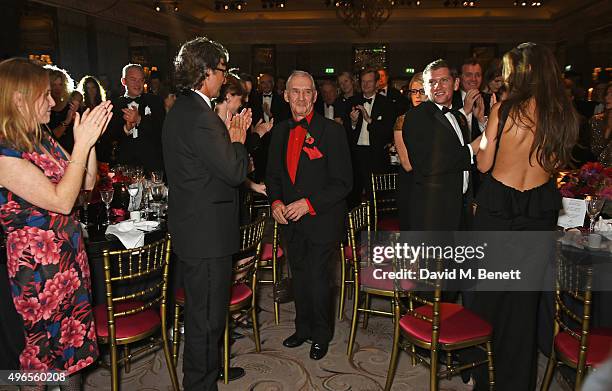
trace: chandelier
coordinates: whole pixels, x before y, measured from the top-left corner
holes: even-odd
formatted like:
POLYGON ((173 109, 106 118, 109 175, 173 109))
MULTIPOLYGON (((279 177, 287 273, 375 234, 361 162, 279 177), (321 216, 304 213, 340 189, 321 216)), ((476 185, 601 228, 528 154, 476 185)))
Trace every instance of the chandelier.
POLYGON ((377 29, 385 22, 389 19, 396 1, 392 0, 340 0, 333 2, 326 2, 336 7, 336 14, 339 19, 343 21, 347 26, 355 31, 362 36, 365 37, 377 29))

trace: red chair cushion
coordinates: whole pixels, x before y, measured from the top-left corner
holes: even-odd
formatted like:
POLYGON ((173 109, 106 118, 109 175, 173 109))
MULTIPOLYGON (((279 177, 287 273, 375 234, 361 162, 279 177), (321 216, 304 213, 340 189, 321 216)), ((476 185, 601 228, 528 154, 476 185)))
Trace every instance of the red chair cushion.
POLYGON ((232 286, 230 302, 230 305, 234 305, 239 303, 251 297, 252 293, 251 288, 247 284, 243 283, 239 283, 232 286))
POLYGON ((353 254, 352 247, 349 245, 345 245, 344 248, 344 256, 346 261, 349 261, 353 259, 353 254))
MULTIPOLYGON (((452 303, 441 303, 440 308, 440 327, 439 342, 445 344, 451 344, 483 337, 488 336, 492 334, 492 328, 490 324, 469 310, 460 305, 452 303)), ((405 332, 414 337, 426 342, 431 342, 432 332, 432 323, 417 318, 411 315, 407 314, 400 319, 400 326, 405 332)), ((429 305, 423 305, 414 311, 430 318, 432 317, 433 307, 429 305)))
POLYGON ((381 231, 400 231, 400 227, 399 220, 398 218, 394 218, 388 217, 390 218, 384 218, 379 220, 378 223, 378 230, 381 231))
POLYGON ((175 291, 175 300, 181 303, 184 303, 185 299, 185 293, 184 288, 180 288, 175 291))
MULTIPOLYGON (((159 313, 154 309, 148 309, 131 315, 115 318, 115 323, 116 339, 122 339, 132 337, 145 333, 157 327, 161 324, 159 313)), ((108 323, 108 315, 105 303, 101 304, 94 307, 93 311, 95 319, 97 336, 105 338, 109 336, 108 323)), ((119 303, 115 305, 115 312, 121 312, 139 307, 145 303, 133 300, 119 303)))
MULTIPOLYGON (((273 247, 272 243, 264 243, 262 251, 261 258, 259 258, 263 261, 267 261, 272 259, 273 251, 272 252, 273 247)), ((277 259, 283 256, 283 251, 281 246, 277 246, 277 259)))
MULTIPOLYGON (((376 266, 378 265, 368 265, 370 266, 360 268, 360 284, 364 287, 381 290, 392 291, 395 289, 393 280, 389 278, 383 278, 383 272, 393 272, 394 270, 392 265, 376 266), (381 272, 375 272, 376 269, 381 269, 381 272)), ((400 279, 400 285, 403 290, 409 290, 414 289, 415 284, 411 280, 405 279, 400 279)))
MULTIPOLYGON (((590 366, 596 366, 606 360, 609 356, 612 349, 612 328, 593 328, 589 334, 587 350, 586 364, 590 366)), ((554 345, 556 350, 575 363, 578 363, 579 347, 579 341, 566 332, 560 332, 555 338, 554 345)), ((580 335, 582 330, 572 330, 580 335)))
MULTIPOLYGON (((238 283, 240 284, 233 285, 232 288, 230 302, 230 306, 241 302, 246 299, 250 297, 252 293, 252 291, 249 286, 243 283, 238 283)), ((185 293, 183 288, 178 288, 175 293, 175 299, 184 303, 185 293)))

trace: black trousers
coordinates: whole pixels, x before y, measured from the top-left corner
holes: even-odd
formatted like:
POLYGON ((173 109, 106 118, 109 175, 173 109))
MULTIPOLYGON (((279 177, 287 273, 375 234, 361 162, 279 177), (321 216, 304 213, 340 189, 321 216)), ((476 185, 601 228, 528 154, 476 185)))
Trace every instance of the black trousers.
POLYGON ((296 313, 295 323, 296 333, 300 338, 310 338, 315 343, 328 344, 332 338, 333 322, 332 290, 331 285, 333 270, 333 257, 339 246, 338 242, 320 244, 311 242, 305 235, 296 232, 288 242, 287 248, 292 277, 292 283, 296 313))
POLYGON ((217 381, 221 364, 220 355, 220 347, 228 311, 232 274, 232 256, 226 256, 217 258, 180 258, 183 275, 185 294, 185 309, 184 313, 185 335, 185 342, 183 362, 183 387, 185 391, 217 391, 217 381))

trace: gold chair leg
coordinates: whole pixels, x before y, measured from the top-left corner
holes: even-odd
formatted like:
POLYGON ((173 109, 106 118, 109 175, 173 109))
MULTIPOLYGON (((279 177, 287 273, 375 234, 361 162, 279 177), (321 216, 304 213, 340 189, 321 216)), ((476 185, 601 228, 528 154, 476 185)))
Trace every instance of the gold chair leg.
POLYGON ((447 377, 447 379, 450 380, 452 376, 452 374, 451 370, 453 366, 452 361, 452 355, 451 351, 447 351, 446 354, 447 377))
POLYGON ((358 298, 359 298, 357 289, 359 289, 358 284, 354 284, 355 290, 354 295, 353 308, 353 312, 351 324, 351 328, 348 345, 347 350, 347 354, 350 360, 352 358, 353 348, 354 343, 356 335, 358 320, 359 312, 358 310, 359 306, 359 302, 358 298))
POLYGON ((125 363, 124 367, 126 375, 127 374, 130 372, 131 368, 130 349, 128 345, 126 343, 123 347, 124 353, 125 363))
POLYGON ((489 385, 490 391, 494 391, 495 387, 495 386, 494 363, 492 345, 492 341, 487 341, 486 346, 487 351, 488 367, 489 385))
POLYGON ((385 387, 385 391, 389 391, 393 383, 394 378, 397 365, 397 360, 398 356, 400 337, 399 320, 395 318, 399 318, 399 305, 396 304, 396 308, 394 308, 394 329, 392 347, 391 356, 388 370, 387 375, 385 387))
MULTIPOLYGON (((276 254, 273 254, 272 262, 273 282, 273 289, 275 289, 279 280, 278 277, 278 271, 279 273, 277 262, 276 254)), ((273 294, 274 298, 273 303, 274 307, 275 325, 279 325, 279 303, 277 297, 273 294)), ((276 246, 273 246, 273 251, 277 250, 276 246)))
POLYGON ((261 347, 259 330, 257 318, 257 310, 256 306, 253 306, 251 310, 251 314, 253 326, 253 331, 255 342, 256 350, 257 354, 261 352, 261 347))
POLYGON ((416 351, 415 345, 411 344, 410 343, 411 351, 411 363, 414 368, 417 364, 417 360, 416 351))
POLYGON ((110 354, 111 358, 111 391, 119 391, 119 382, 118 378, 119 374, 118 367, 118 357, 117 346, 111 342, 110 350, 111 350, 110 354))
MULTIPOLYGON (((176 367, 174 363, 173 357, 171 355, 169 343, 167 327, 166 318, 166 312, 165 307, 162 311, 162 315, 161 326, 163 349, 167 367, 170 375, 173 388, 174 391, 180 391, 177 373, 176 372, 176 367)), ((176 339, 176 333, 175 336, 176 339)))
POLYGON ((223 358, 224 384, 228 384, 229 368, 229 318, 230 316, 228 312, 226 319, 224 334, 224 345, 223 358))
POLYGON ((342 243, 340 247, 341 261, 340 267, 341 269, 340 294, 338 314, 338 319, 343 320, 344 311, 345 295, 345 291, 346 281, 345 283, 346 275, 346 268, 344 251, 342 243))
MULTIPOLYGON (((367 292, 365 293, 364 308, 367 310, 371 309, 370 308, 370 296, 367 292)), ((366 329, 368 324, 369 317, 369 313, 366 311, 364 313, 363 324, 363 328, 366 329)), ((357 293, 356 291, 356 295, 357 297, 357 293)))
POLYGON ((430 391, 438 391, 438 351, 436 350, 431 350, 430 361, 431 359, 430 366, 430 391))
POLYGON ((179 304, 175 304, 174 313, 173 336, 173 347, 172 354, 174 366, 176 367, 178 363, 178 356, 180 344, 180 332, 179 328, 180 312, 181 307, 179 304))

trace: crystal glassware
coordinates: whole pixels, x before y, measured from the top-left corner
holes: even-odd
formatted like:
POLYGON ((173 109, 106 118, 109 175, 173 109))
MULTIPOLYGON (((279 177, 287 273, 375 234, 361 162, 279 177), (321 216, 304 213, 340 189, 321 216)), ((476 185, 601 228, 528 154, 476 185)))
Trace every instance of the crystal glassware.
POLYGON ((162 200, 164 199, 165 187, 163 184, 157 184, 153 183, 150 187, 150 193, 153 200, 151 204, 152 208, 157 216, 157 220, 161 222, 162 208, 162 200))
POLYGON ((139 190, 139 186, 140 187, 138 182, 137 182, 130 184, 128 187, 128 192, 130 196, 130 200, 129 205, 130 206, 129 211, 133 211, 139 209, 137 205, 135 205, 135 199, 138 194, 139 190))
POLYGON ((587 210, 588 215, 590 220, 589 233, 594 233, 595 222, 603 207, 605 202, 605 198, 602 198, 598 196, 587 196, 585 199, 587 210))
POLYGON ((106 207, 106 214, 107 216, 106 225, 110 225, 111 224, 110 219, 110 203, 111 203, 113 199, 114 192, 113 188, 108 190, 101 190, 100 193, 101 200, 103 201, 106 207))
POLYGON ((151 172, 151 181, 156 184, 163 183, 163 171, 159 170, 155 170, 151 172))

